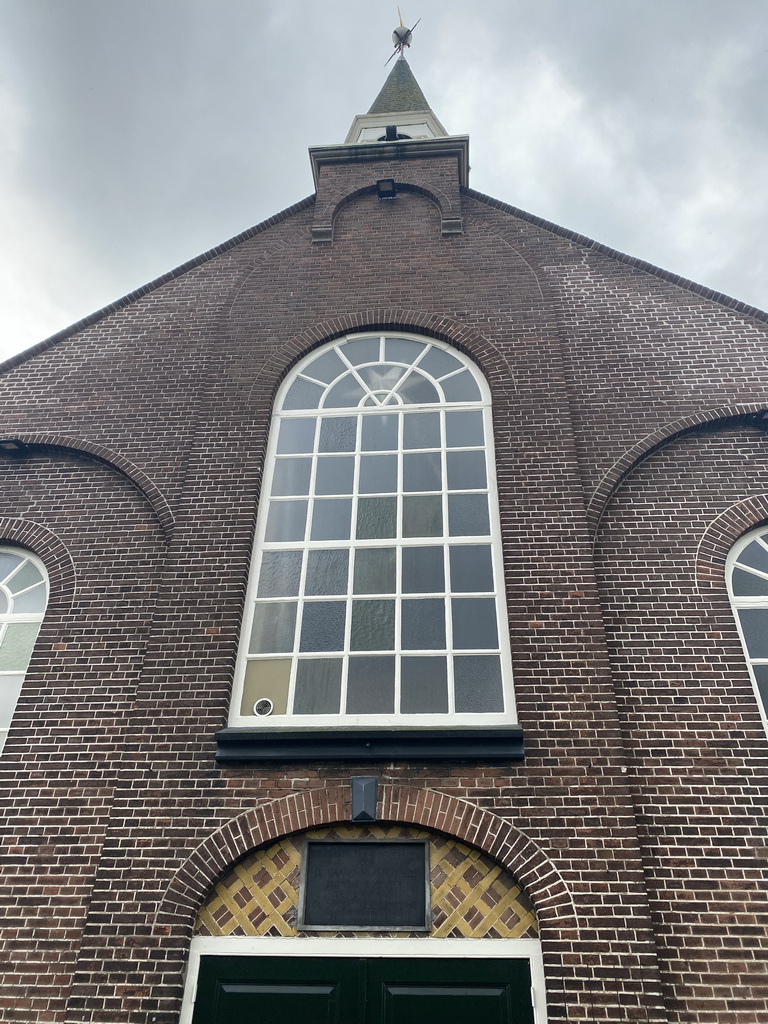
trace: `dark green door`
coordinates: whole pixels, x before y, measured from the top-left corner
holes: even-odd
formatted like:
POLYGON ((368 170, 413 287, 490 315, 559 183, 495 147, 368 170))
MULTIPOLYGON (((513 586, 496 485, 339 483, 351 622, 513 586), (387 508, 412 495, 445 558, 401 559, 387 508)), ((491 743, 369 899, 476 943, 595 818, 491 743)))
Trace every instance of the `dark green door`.
POLYGON ((306 1020, 318 1024, 533 1024, 529 963, 523 960, 355 958, 210 957, 201 960, 193 1024, 285 1024, 294 1020, 306 1020))

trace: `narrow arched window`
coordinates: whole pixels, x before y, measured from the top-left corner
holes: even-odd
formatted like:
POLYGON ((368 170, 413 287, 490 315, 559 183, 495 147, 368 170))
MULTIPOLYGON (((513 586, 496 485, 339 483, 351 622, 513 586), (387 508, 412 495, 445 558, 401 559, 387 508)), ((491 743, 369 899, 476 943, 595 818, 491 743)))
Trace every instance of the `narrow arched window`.
POLYGON ((43 564, 34 556, 19 548, 0 547, 0 751, 4 745, 47 604, 48 594, 47 576, 43 564))
POLYGON ((764 720, 768 728, 768 526, 763 526, 741 538, 730 551, 728 561, 728 582, 731 601, 764 720))
POLYGON ((271 722, 294 725, 427 723, 513 721, 514 716, 495 485, 489 389, 477 366, 439 342, 404 336, 357 335, 327 345, 303 360, 280 388, 272 425, 230 724, 247 726, 272 714, 271 722))

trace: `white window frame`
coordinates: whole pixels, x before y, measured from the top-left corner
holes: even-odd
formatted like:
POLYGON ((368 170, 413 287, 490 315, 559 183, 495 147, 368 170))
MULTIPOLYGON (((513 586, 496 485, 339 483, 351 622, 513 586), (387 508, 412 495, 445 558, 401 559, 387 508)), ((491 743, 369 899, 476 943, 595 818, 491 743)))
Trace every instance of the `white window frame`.
MULTIPOLYGON (((738 609, 768 609, 768 596, 736 596, 733 592, 733 573, 740 555, 745 548, 759 538, 768 537, 768 523, 752 530, 739 539, 731 548, 726 559, 726 578, 729 597, 738 633, 741 640, 745 658, 764 728, 768 734, 768 708, 761 697, 754 669, 754 665, 768 665, 768 658, 751 658, 738 613, 738 609)), ((768 541, 763 540, 762 544, 768 553, 768 541)), ((768 578, 768 574, 754 569, 755 572, 768 578)))
MULTIPOLYGON (((516 724, 517 719, 512 680, 512 671, 503 565, 490 390, 484 375, 472 361, 454 348, 431 337, 398 331, 384 332, 367 331, 351 333, 313 351, 296 365, 278 390, 271 421, 257 526, 249 579, 228 724, 232 727, 287 728, 398 727, 487 727, 516 724), (410 340, 444 350, 457 359, 469 370, 480 390, 480 400, 472 402, 393 406, 391 412, 423 412, 470 409, 481 410, 483 415, 490 528, 490 540, 481 543, 491 547, 504 710, 500 712, 457 713, 452 707, 452 693, 448 712, 429 714, 283 714, 263 717, 240 715, 253 612, 263 548, 280 422, 283 418, 317 416, 339 417, 351 413, 353 408, 283 410, 282 405, 288 390, 304 368, 333 346, 373 337, 410 340)), ((425 546, 422 538, 408 539, 392 539, 328 541, 326 546, 339 548, 425 546)), ((462 545, 462 537, 450 538, 444 521, 443 550, 452 542, 462 545)), ((398 648, 393 652, 415 656, 441 653, 432 651, 402 651, 398 648)), ((285 542, 285 548, 309 550, 305 542, 285 542)), ((466 538, 464 544, 479 544, 478 539, 466 538)), ((402 598, 396 597, 397 616, 402 598)), ((465 651, 469 655, 485 652, 465 651)), ((365 409, 354 409, 363 414, 365 409)))

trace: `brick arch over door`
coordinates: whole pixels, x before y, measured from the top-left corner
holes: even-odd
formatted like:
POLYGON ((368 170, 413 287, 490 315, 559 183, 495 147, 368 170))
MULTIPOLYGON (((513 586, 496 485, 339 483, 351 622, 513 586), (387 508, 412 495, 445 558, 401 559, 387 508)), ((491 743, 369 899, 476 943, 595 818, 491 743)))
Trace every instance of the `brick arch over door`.
MULTIPOLYGON (((492 813, 443 793, 386 784, 380 787, 379 821, 401 823, 436 830, 471 844, 495 859, 522 883, 534 904, 543 940, 576 936, 578 924, 571 894, 555 866, 539 846, 512 824, 492 813)), ((307 791, 260 805, 235 817, 209 836, 178 868, 161 901, 155 921, 157 935, 190 936, 198 910, 209 891, 228 868, 256 848, 291 833, 340 822, 349 822, 351 815, 350 790, 347 786, 307 791)))

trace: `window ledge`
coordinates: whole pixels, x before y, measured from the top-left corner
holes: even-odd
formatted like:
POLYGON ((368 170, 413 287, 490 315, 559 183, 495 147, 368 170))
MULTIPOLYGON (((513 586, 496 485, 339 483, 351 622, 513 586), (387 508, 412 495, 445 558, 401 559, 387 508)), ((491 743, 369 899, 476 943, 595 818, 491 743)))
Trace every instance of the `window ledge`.
POLYGON ((502 761, 519 760, 524 757, 522 730, 515 725, 491 728, 372 728, 296 729, 224 728, 216 733, 216 760, 221 763, 280 761, 304 761, 445 760, 502 761))

